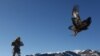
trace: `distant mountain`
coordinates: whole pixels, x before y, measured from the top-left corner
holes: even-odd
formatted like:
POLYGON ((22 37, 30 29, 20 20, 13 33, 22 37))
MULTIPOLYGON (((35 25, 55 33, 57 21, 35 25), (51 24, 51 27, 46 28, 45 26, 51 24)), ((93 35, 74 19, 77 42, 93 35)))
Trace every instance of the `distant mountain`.
POLYGON ((78 53, 79 55, 84 56, 100 56, 100 52, 98 51, 93 50, 89 49, 79 52, 78 53))
POLYGON ((57 53, 59 52, 55 53, 43 53, 45 54, 38 53, 34 55, 25 55, 28 56, 100 56, 100 52, 98 51, 96 51, 89 49, 85 50, 80 50, 68 51, 61 52, 57 53))

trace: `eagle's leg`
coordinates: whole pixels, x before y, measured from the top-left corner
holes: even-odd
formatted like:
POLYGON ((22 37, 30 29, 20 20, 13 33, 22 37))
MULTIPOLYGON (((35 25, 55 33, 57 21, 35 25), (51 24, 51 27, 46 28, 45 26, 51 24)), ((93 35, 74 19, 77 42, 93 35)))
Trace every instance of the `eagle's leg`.
POLYGON ((76 31, 75 30, 73 35, 76 36, 78 32, 76 31))
POLYGON ((78 32, 76 27, 74 26, 72 26, 71 29, 73 31, 73 35, 76 36, 78 32))

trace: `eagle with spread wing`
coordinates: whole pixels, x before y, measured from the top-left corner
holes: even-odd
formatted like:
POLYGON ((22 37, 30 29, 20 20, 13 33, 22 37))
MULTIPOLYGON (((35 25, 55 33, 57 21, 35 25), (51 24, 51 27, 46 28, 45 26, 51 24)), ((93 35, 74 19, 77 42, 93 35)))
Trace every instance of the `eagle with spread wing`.
POLYGON ((81 19, 79 15, 79 7, 77 5, 73 7, 72 16, 73 16, 71 20, 72 20, 73 25, 69 26, 68 28, 73 31, 75 36, 78 35, 76 34, 84 30, 87 30, 89 26, 91 23, 91 17, 86 18, 88 19, 82 20, 81 19))

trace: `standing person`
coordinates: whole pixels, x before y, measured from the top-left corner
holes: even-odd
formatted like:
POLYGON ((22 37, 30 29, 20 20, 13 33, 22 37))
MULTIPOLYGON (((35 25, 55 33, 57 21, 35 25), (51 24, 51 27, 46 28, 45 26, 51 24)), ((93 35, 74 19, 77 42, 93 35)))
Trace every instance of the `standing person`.
POLYGON ((15 56, 17 54, 19 56, 21 56, 20 47, 24 45, 19 36, 17 39, 13 41, 11 45, 13 46, 13 56, 15 56))

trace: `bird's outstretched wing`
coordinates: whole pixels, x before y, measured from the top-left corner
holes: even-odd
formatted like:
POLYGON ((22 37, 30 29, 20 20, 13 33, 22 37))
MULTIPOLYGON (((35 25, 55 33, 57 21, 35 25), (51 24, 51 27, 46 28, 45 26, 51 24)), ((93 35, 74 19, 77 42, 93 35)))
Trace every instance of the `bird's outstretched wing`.
POLYGON ((74 18, 79 19, 80 19, 79 13, 79 9, 78 5, 75 5, 73 8, 72 14, 74 18))
POLYGON ((81 22, 83 23, 80 25, 80 29, 83 30, 89 29, 88 28, 91 23, 91 17, 89 17, 85 20, 81 22))
POLYGON ((75 5, 73 8, 72 13, 72 17, 73 15, 72 20, 73 25, 77 27, 78 26, 81 24, 81 20, 79 14, 79 9, 78 5, 75 5))

